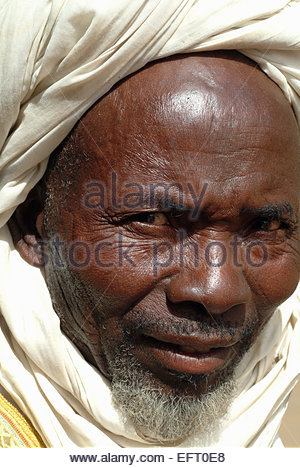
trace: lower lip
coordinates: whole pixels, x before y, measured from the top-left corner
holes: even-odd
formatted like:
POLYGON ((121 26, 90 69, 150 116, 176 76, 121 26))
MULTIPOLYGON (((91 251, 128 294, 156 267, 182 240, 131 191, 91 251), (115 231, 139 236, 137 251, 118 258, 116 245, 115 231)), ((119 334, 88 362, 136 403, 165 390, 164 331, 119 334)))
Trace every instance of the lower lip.
POLYGON ((150 350, 155 359, 159 361, 163 366, 168 368, 168 369, 183 373, 197 374, 208 373, 220 368, 227 360, 231 351, 230 347, 224 348, 211 348, 208 352, 202 353, 198 352, 194 353, 187 353, 180 351, 169 349, 165 349, 151 346, 150 350))

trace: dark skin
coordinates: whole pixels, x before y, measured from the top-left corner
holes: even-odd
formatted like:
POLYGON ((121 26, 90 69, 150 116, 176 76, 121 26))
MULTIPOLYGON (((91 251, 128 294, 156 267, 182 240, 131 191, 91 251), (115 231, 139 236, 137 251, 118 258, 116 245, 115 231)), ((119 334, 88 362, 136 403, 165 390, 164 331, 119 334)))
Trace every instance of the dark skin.
MULTIPOLYGON (((45 221, 45 203, 37 187, 23 205, 18 208, 10 224, 16 246, 27 262, 37 265, 42 261, 35 248, 38 239, 49 241, 49 225, 65 245, 61 248, 61 261, 69 266, 67 271, 56 266, 54 253, 44 269, 55 310, 60 316, 63 330, 74 342, 86 358, 111 380, 110 363, 119 347, 126 343, 142 368, 150 372, 152 384, 162 392, 180 394, 202 394, 233 366, 256 338, 277 307, 293 293, 299 280, 299 143, 298 128, 291 108, 279 88, 247 59, 233 52, 179 57, 159 62, 126 79, 87 113, 73 132, 73 146, 79 154, 87 154, 88 158, 78 169, 67 198, 62 205, 58 198, 62 191, 54 169, 47 178, 53 200, 45 221), (170 185, 179 182, 183 189, 183 207, 174 188, 165 207, 160 199, 154 208, 148 204, 129 208, 121 201, 136 190, 125 184, 140 183, 147 197, 150 185, 159 183, 170 185), (107 242, 101 248, 101 262, 110 266, 99 266, 93 256, 85 267, 77 268, 69 259, 68 250, 75 241, 85 242, 92 253, 100 242, 107 242), (105 207, 89 208, 86 203, 87 184, 99 180, 105 188, 105 207), (132 244, 129 260, 119 266, 120 235, 124 249, 132 244), (117 175, 117 209, 112 202, 111 183, 112 171, 117 175), (206 186, 199 213, 195 215, 191 186, 197 199, 206 186), (184 233, 185 241, 195 243, 185 247, 183 260, 180 256, 179 233, 184 233), (153 264, 154 250, 161 265, 154 275, 153 264), (162 241, 172 247, 173 261, 166 265, 171 251, 163 244, 153 250, 162 241), (220 244, 225 247, 227 258, 223 265, 220 244), (193 384, 180 377, 191 374, 195 379, 193 384), (199 258, 196 266, 194 245, 198 245, 199 258), (31 222, 25 221, 31 206, 31 222), (30 200, 36 203, 33 212, 30 200), (211 244, 207 258, 207 245, 211 244)), ((82 262, 83 254, 79 247, 75 256, 77 263, 82 262)))

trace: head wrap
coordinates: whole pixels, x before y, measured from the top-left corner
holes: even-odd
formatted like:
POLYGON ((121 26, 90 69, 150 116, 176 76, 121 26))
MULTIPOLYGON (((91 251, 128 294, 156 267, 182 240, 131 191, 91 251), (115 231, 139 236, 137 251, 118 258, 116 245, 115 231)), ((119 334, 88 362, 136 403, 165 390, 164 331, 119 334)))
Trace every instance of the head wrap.
MULTIPOLYGON (((117 444, 127 447, 147 445, 130 425, 124 425, 112 405, 109 382, 92 366, 87 363, 76 348, 62 333, 41 271, 24 262, 14 248, 6 223, 17 205, 25 200, 28 193, 43 175, 50 154, 64 138, 84 112, 119 80, 154 60, 175 54, 224 49, 236 49, 254 60, 281 88, 300 122, 300 4, 298 0, 262 0, 251 2, 247 0, 117 0, 2 0, 0 10, 1 97, 0 102, 0 325, 0 382, 34 424, 48 446, 113 446, 117 444)), ((237 446, 270 446, 273 442, 286 406, 287 398, 299 375, 300 357, 299 302, 297 292, 277 310, 253 347, 240 364, 237 375, 240 392, 232 407, 220 440, 215 443, 237 446)), ((187 440, 181 445, 188 446, 192 443, 187 440)))

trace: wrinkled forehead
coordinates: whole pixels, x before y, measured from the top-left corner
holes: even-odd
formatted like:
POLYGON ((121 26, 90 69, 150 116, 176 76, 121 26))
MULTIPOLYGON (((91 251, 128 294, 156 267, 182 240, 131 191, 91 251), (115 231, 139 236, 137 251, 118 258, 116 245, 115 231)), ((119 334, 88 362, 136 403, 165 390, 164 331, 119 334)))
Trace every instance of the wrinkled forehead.
POLYGON ((250 124, 256 121, 257 117, 263 119, 265 124, 272 124, 274 119, 285 127, 295 122, 292 109, 279 87, 263 73, 256 63, 236 51, 217 51, 215 52, 176 56, 151 63, 143 69, 123 80, 117 85, 88 112, 84 118, 95 131, 99 130, 99 117, 101 121, 101 128, 103 132, 107 129, 126 127, 126 131, 138 128, 144 122, 153 127, 167 125, 172 128, 182 125, 199 125, 199 121, 206 112, 213 112, 221 117, 226 112, 231 111, 232 117, 230 124, 234 126, 235 120, 242 119, 250 124))
POLYGON ((99 168, 99 176, 104 177, 106 172, 117 171, 121 177, 131 175, 130 171, 133 166, 137 177, 143 177, 151 171, 158 179, 183 172, 187 173, 187 164, 192 173, 200 167, 208 173, 213 166, 213 172, 220 181, 232 176, 233 171, 252 171, 258 161, 263 167, 263 171, 288 179, 299 173, 299 130, 291 107, 279 87, 266 76, 254 62, 237 52, 222 51, 173 57, 152 63, 124 80, 117 85, 85 114, 72 133, 72 145, 81 153, 88 154, 88 158, 78 175, 84 179, 94 177, 99 168), (189 159, 194 162, 190 166, 189 159))

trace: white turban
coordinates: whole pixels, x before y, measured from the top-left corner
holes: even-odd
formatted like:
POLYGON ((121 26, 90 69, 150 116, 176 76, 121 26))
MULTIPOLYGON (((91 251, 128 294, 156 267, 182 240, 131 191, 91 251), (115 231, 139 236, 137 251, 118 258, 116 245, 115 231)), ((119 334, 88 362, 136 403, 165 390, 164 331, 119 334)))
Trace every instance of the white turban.
MULTIPOLYGON (((146 444, 130 425, 124 425, 112 405, 109 382, 93 367, 86 362, 76 348, 61 332, 42 273, 22 260, 14 248, 6 223, 17 205, 24 201, 28 193, 44 173, 49 155, 68 133, 82 114, 120 79, 144 66, 147 62, 174 54, 221 49, 236 49, 258 62, 262 69, 280 86, 300 122, 300 4, 298 0, 212 0, 208 2, 198 0, 2 0, 0 12, 1 101, 0 106, 0 324, 0 382, 35 426, 48 446, 57 447, 113 446, 117 444, 126 447, 142 446, 146 444)), ((218 444, 237 446, 272 446, 286 406, 287 398, 298 379, 300 360, 299 302, 295 294, 277 310, 250 352, 246 356, 238 369, 238 384, 241 390, 230 411, 229 418, 218 444)), ((191 443, 188 439, 182 445, 187 447, 191 443)))

